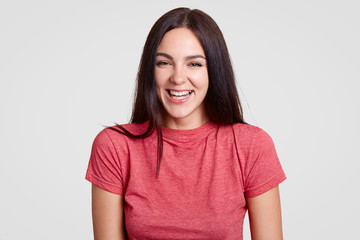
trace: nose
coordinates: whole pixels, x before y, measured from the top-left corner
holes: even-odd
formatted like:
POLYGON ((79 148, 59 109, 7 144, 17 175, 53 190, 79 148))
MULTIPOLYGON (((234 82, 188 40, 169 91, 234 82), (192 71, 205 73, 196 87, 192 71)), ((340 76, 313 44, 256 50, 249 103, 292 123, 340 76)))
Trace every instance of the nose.
POLYGON ((180 85, 184 83, 185 81, 186 83, 187 78, 185 72, 183 68, 179 66, 178 66, 174 68, 172 75, 170 81, 171 79, 171 82, 177 85, 180 85))

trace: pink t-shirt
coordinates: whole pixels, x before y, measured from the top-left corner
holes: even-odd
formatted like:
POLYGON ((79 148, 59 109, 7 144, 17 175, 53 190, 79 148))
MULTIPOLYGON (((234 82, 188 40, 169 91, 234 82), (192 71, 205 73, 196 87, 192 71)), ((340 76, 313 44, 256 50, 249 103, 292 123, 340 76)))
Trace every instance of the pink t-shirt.
MULTIPOLYGON (((88 181, 110 192, 124 196, 124 207, 126 231, 129 239, 242 239, 243 218, 247 210, 246 203, 246 197, 255 197, 273 188, 286 178, 279 161, 272 139, 265 131, 258 127, 244 124, 238 124, 222 126, 209 122, 196 129, 188 130, 178 130, 163 128, 163 154, 159 176, 156 180, 156 166, 157 137, 155 133, 144 139, 134 139, 107 128, 100 132, 94 141, 86 177, 88 181)), ((131 132, 136 134, 143 133, 147 126, 147 122, 143 124, 127 124, 123 126, 131 132)))

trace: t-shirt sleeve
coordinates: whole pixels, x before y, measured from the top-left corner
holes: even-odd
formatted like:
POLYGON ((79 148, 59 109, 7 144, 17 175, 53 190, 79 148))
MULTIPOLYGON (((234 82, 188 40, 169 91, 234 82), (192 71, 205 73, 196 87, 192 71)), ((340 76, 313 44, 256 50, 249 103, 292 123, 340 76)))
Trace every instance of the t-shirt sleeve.
POLYGON ((113 143, 106 129, 104 129, 97 135, 93 143, 89 162, 88 167, 85 178, 87 180, 99 187, 110 192, 120 195, 123 195, 123 181, 121 168, 121 164, 117 153, 113 143))
POLYGON ((286 177, 281 165, 273 142, 271 138, 264 130, 260 129, 260 131, 256 133, 252 141, 250 148, 247 162, 245 171, 246 175, 245 182, 245 193, 246 197, 254 197, 266 192, 276 186, 280 183, 286 179, 286 177))

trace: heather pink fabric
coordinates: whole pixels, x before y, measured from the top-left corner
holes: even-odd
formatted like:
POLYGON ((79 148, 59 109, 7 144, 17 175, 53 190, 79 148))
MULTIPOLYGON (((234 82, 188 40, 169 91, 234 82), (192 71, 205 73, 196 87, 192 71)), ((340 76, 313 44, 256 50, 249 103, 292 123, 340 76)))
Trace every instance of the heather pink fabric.
MULTIPOLYGON (((265 131, 255 126, 243 124, 235 124, 231 126, 221 126, 209 122, 196 129, 188 130, 178 130, 163 128, 164 148, 159 177, 156 179, 156 159, 157 139, 155 133, 146 139, 133 139, 107 128, 100 132, 94 141, 86 177, 88 181, 112 193, 123 195, 125 200, 124 210, 125 216, 125 223, 129 239, 242 239, 243 218, 246 212, 246 197, 255 197, 273 188, 286 178, 279 161, 272 139, 265 131)), ((123 126, 133 133, 143 133, 148 123, 143 124, 128 124, 123 126)))

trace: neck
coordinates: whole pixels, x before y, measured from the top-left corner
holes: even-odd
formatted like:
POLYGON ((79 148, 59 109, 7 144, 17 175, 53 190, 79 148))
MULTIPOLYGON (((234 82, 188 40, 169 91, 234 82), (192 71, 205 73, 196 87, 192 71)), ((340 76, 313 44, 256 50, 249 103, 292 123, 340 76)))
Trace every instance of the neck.
POLYGON ((177 119, 168 117, 164 117, 162 126, 166 127, 167 128, 182 130, 187 130, 197 128, 209 121, 209 119, 207 116, 203 116, 203 117, 196 119, 177 119))

